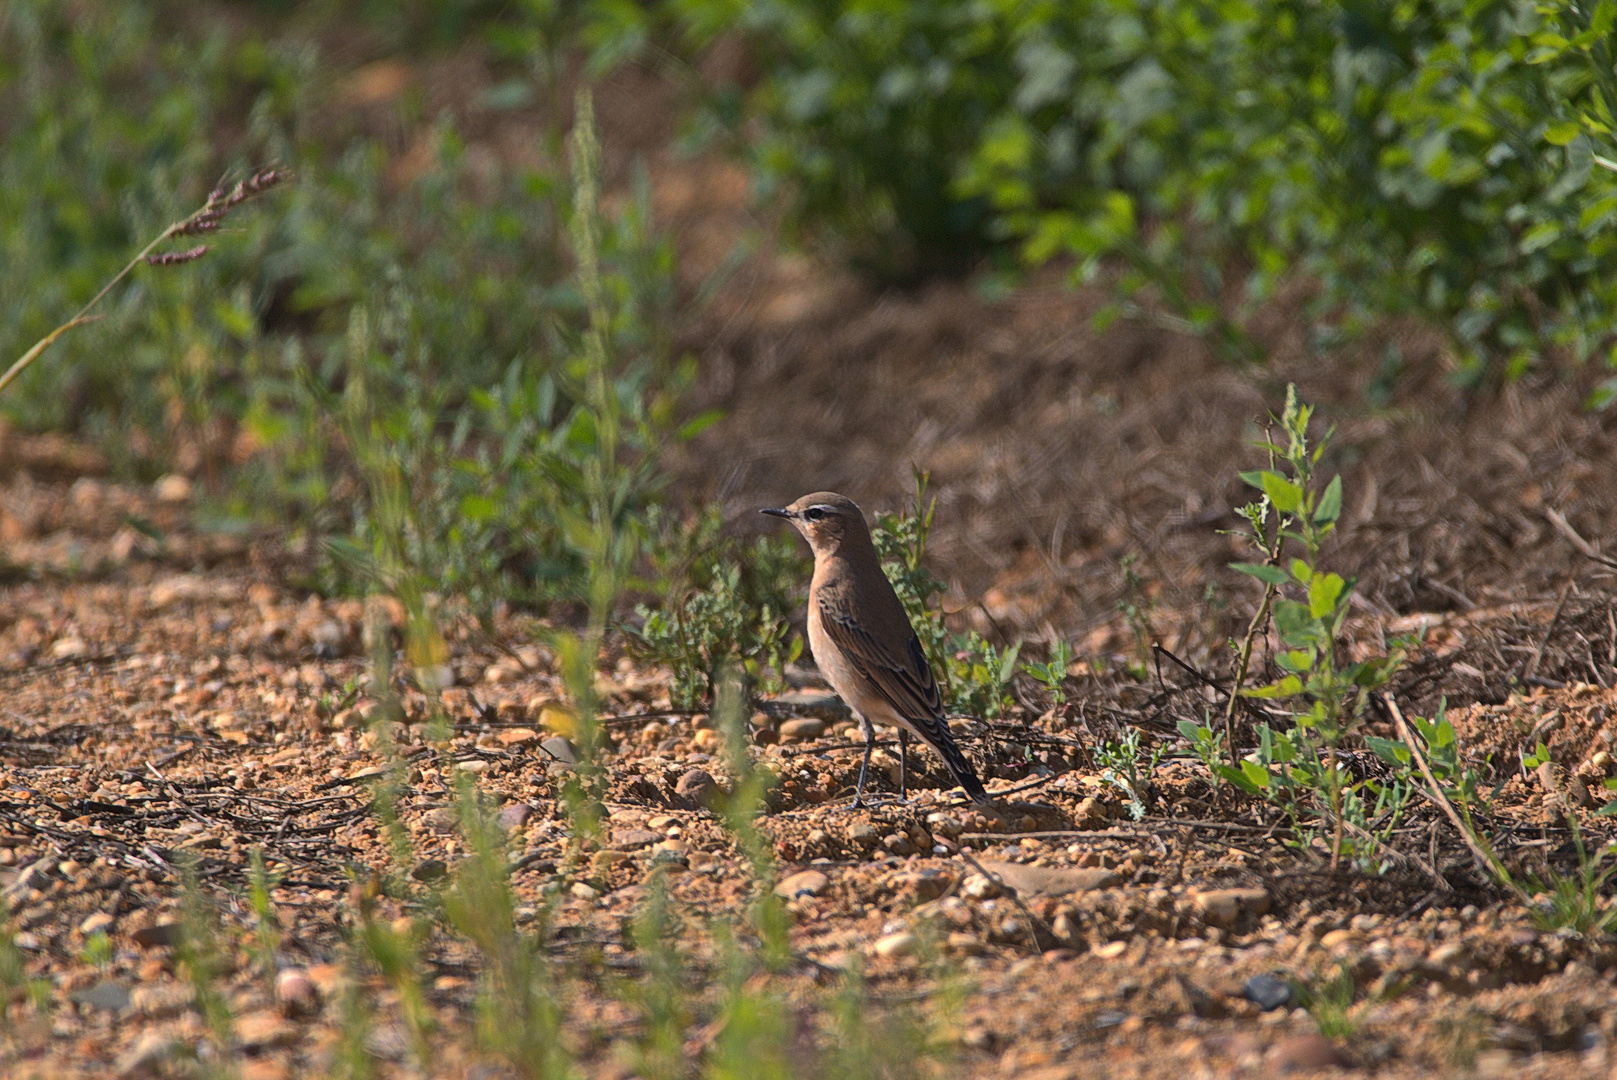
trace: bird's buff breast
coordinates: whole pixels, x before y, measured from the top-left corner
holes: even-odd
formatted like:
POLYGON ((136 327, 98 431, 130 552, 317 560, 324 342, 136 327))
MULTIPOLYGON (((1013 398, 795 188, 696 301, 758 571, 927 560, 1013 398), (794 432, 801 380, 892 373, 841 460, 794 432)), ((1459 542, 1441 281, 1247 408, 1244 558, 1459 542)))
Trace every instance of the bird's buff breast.
POLYGON ((867 720, 887 724, 899 724, 885 700, 871 694, 864 688, 863 681, 846 661, 841 651, 831 640, 822 626, 820 612, 817 605, 810 605, 807 623, 810 650, 820 671, 832 688, 848 706, 867 720))

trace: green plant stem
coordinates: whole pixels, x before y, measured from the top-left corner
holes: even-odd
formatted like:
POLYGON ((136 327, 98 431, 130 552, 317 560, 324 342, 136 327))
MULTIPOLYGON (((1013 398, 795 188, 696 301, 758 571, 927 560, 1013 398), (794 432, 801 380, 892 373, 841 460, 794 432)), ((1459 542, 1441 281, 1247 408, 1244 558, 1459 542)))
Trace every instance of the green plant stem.
POLYGON ((37 358, 41 355, 66 331, 93 320, 89 313, 157 247, 171 238, 193 220, 189 218, 172 223, 168 226, 120 271, 71 319, 57 328, 24 353, 0 378, 0 393, 37 358))
MULTIPOLYGON (((1272 603, 1278 588, 1272 584, 1266 584, 1263 598, 1259 608, 1250 622, 1237 657, 1237 667, 1226 703, 1224 723, 1230 763, 1233 767, 1238 757, 1237 743, 1234 736, 1233 717, 1239 701, 1241 689, 1249 670, 1250 661, 1257 634, 1267 621, 1272 603)), ((1270 561, 1275 561, 1272 554, 1270 561)))

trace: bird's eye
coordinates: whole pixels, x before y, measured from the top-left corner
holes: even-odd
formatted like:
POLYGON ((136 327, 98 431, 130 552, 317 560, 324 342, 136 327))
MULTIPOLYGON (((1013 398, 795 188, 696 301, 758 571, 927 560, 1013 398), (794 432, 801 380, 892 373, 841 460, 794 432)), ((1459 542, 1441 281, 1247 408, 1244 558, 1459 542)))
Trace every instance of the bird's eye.
POLYGON ((824 510, 818 507, 813 507, 806 511, 805 517, 809 520, 814 521, 818 521, 824 518, 826 514, 824 510))

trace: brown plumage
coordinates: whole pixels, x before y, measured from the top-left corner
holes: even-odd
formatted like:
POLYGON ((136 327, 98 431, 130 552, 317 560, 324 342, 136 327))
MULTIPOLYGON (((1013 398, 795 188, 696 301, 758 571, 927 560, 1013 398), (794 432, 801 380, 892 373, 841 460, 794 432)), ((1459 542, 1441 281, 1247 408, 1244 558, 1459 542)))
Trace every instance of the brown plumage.
POLYGON ((989 799, 971 764, 960 751, 945 720, 942 698, 929 663, 900 601, 880 567, 863 514, 851 500, 829 491, 803 496, 787 507, 761 511, 790 520, 809 542, 816 558, 807 609, 810 648, 822 673, 860 720, 866 741, 854 804, 860 805, 874 739, 874 722, 898 728, 901 748, 901 798, 907 793, 907 738, 912 733, 940 754, 961 787, 979 804, 989 799))

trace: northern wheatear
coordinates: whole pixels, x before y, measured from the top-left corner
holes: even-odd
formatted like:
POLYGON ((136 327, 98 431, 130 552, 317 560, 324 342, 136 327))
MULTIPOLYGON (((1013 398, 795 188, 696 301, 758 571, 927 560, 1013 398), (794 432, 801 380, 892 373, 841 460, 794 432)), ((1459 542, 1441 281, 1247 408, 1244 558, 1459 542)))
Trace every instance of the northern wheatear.
POLYGON ((856 504, 840 494, 820 492, 802 497, 787 507, 761 511, 790 521, 811 545, 815 561, 808 602, 808 637, 819 670, 860 720, 866 742, 853 805, 860 806, 875 737, 874 722, 897 728, 901 750, 900 798, 907 797, 907 743, 911 732, 939 753, 961 787, 979 804, 990 800, 971 764, 957 746, 944 716, 943 702, 930 665, 900 601, 881 568, 864 516, 856 504))

